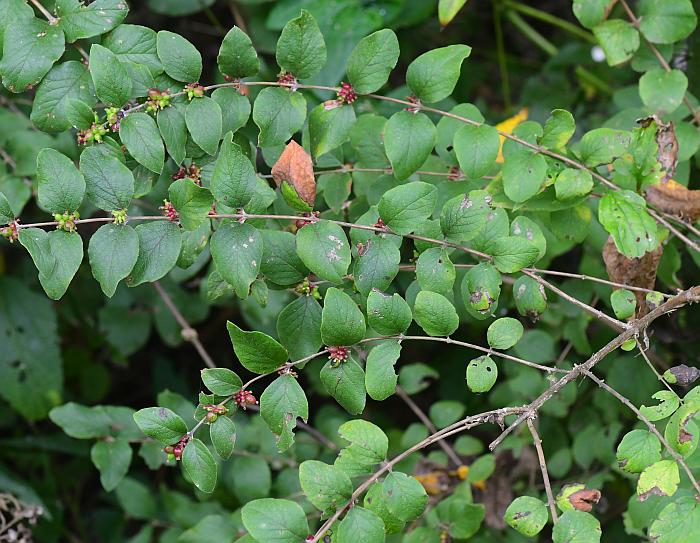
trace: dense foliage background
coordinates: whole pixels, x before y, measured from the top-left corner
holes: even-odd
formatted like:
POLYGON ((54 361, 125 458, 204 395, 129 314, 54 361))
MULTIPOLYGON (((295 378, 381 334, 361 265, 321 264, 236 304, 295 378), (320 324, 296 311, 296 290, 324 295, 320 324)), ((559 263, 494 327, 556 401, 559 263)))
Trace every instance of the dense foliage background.
POLYGON ((587 1, 436 0, 150 0, 144 1, 0 0, 0 108, 0 395, 0 541, 205 542, 299 543, 303 540, 426 543, 454 541, 681 542, 700 541, 698 422, 698 340, 696 292, 700 274, 699 188, 700 56, 694 11, 690 0, 587 1), (429 437, 446 427, 457 431, 432 445, 429 437), (364 498, 351 489, 379 479, 364 498), (325 520, 346 514, 344 522, 319 530, 325 520), (280 533, 265 530, 270 520, 281 523, 280 533), (546 495, 544 474, 558 498, 546 495), (417 444, 418 452, 391 460, 417 444))

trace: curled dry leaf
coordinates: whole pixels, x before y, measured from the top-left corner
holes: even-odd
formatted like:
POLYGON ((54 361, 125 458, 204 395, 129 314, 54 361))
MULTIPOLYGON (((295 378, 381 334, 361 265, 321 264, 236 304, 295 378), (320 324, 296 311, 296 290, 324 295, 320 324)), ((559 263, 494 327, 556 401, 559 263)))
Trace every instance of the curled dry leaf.
MULTIPOLYGON (((619 252, 616 247, 612 237, 609 237, 603 249, 603 257, 608 275, 611 281, 648 289, 654 289, 657 269, 664 247, 660 245, 653 251, 646 253, 641 258, 629 258, 619 252)), ((648 311, 644 292, 635 291, 635 295, 637 299, 637 318, 645 315, 648 311)))
POLYGON ((695 367, 688 366, 685 364, 681 364, 670 368, 665 372, 664 377, 669 383, 687 387, 694 383, 700 376, 700 370, 695 367))
POLYGON ((675 174, 678 161, 677 156, 679 148, 674 126, 672 122, 664 123, 656 114, 636 121, 644 128, 648 128, 654 122, 657 128, 655 138, 658 148, 657 155, 657 159, 664 173, 662 178, 662 182, 666 182, 671 179, 675 174))
POLYGON ((568 498, 569 501, 574 508, 580 511, 586 512, 590 512, 595 504, 597 504, 601 497, 601 492, 596 489, 589 489, 585 488, 571 494, 568 498))
POLYGON ((291 140, 287 145, 272 169, 272 174, 277 186, 281 188, 284 197, 291 206, 303 211, 312 211, 316 196, 316 183, 313 170, 313 163, 310 155, 296 141, 291 140))

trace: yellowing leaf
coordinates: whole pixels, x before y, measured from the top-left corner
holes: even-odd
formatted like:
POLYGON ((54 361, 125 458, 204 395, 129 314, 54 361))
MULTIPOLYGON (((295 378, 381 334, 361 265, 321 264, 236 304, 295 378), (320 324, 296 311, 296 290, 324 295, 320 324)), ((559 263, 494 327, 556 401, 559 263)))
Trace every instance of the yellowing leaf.
MULTIPOLYGON (((496 125, 496 129, 500 132, 511 134, 517 126, 528 119, 528 108, 522 108, 518 113, 496 125)), ((503 163, 504 159, 502 151, 504 142, 506 138, 501 135, 500 138, 500 146, 496 162, 499 163, 503 163)))
POLYGON ((439 20, 441 27, 444 27, 451 22, 465 4, 466 4, 467 0, 439 0, 438 9, 439 20))

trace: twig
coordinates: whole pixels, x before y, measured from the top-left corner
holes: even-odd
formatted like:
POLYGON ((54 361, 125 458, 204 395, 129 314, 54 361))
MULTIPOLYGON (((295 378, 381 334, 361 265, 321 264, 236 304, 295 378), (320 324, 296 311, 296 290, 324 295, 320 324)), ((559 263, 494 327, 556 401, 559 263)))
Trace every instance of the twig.
POLYGON ((551 486, 545 458, 542 446, 542 441, 533 423, 532 419, 527 419, 527 424, 533 439, 534 444, 537 454, 542 475, 544 485, 553 522, 556 523, 558 519, 557 511, 551 486))
MULTIPOLYGON (((437 432, 437 429, 427 415, 423 411, 401 387, 397 385, 396 390, 397 395, 401 398, 428 429, 433 434, 437 432)), ((438 444, 457 467, 463 465, 462 461, 451 446, 446 441, 442 440, 438 444)))
POLYGON ((665 387, 675 395, 677 394, 670 385, 662 376, 657 370, 651 361, 642 345, 638 341, 637 346, 639 351, 646 363, 655 375, 657 378, 657 380, 663 383, 665 387))
POLYGON ((216 365, 200 341, 196 330, 192 328, 174 303, 169 295, 157 281, 151 283, 173 316, 181 327, 181 334, 184 340, 193 344, 205 364, 209 368, 215 368, 216 365))
POLYGON ((484 423, 499 423, 505 416, 521 412, 522 408, 506 408, 494 410, 467 417, 431 435, 417 444, 398 455, 383 465, 354 491, 344 507, 339 507, 336 511, 317 531, 313 538, 308 543, 317 543, 327 531, 354 503, 357 498, 361 495, 386 472, 391 470, 395 465, 413 453, 445 438, 484 423))
POLYGON ((229 0, 228 4, 231 12, 234 18, 235 24, 244 32, 248 34, 247 25, 237 4, 236 0, 229 0))
POLYGON ((58 24, 59 19, 55 17, 37 0, 29 0, 44 16, 47 20, 49 24, 53 26, 58 24))
POLYGON ((507 436, 521 424, 531 417, 550 399, 559 392, 568 384, 573 381, 586 371, 590 371, 593 367, 625 342, 641 333, 656 319, 689 303, 700 301, 700 286, 696 286, 678 294, 641 318, 631 322, 626 329, 601 349, 595 353, 584 363, 576 366, 563 377, 554 383, 536 399, 528 405, 526 410, 495 439, 489 446, 490 450, 494 450, 507 436))
POLYGON ((647 208, 647 212, 659 223, 664 226, 669 230, 677 237, 683 241, 687 246, 700 253, 700 246, 682 233, 662 217, 654 210, 648 207, 647 208))
POLYGON ((668 452, 683 469, 686 473, 699 498, 700 496, 700 485, 682 456, 674 449, 670 445, 663 435, 658 431, 653 423, 639 411, 639 410, 632 402, 587 369, 584 369, 580 372, 585 375, 596 383, 607 392, 613 396, 635 413, 635 414, 659 440, 668 452))

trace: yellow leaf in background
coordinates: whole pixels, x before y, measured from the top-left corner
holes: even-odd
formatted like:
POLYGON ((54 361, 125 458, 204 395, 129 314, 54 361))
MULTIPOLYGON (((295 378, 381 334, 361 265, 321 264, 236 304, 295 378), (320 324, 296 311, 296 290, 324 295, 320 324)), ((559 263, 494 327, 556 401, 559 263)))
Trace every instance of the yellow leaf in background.
MULTIPOLYGON (((497 130, 504 133, 511 134, 517 126, 528 119, 528 108, 523 108, 518 113, 496 125, 497 130)), ((502 164, 504 160, 502 152, 503 146, 505 140, 505 136, 500 136, 500 146, 496 162, 502 164)))
POLYGON ((438 11, 439 21, 442 28, 451 22, 465 4, 467 0, 439 0, 438 11))

